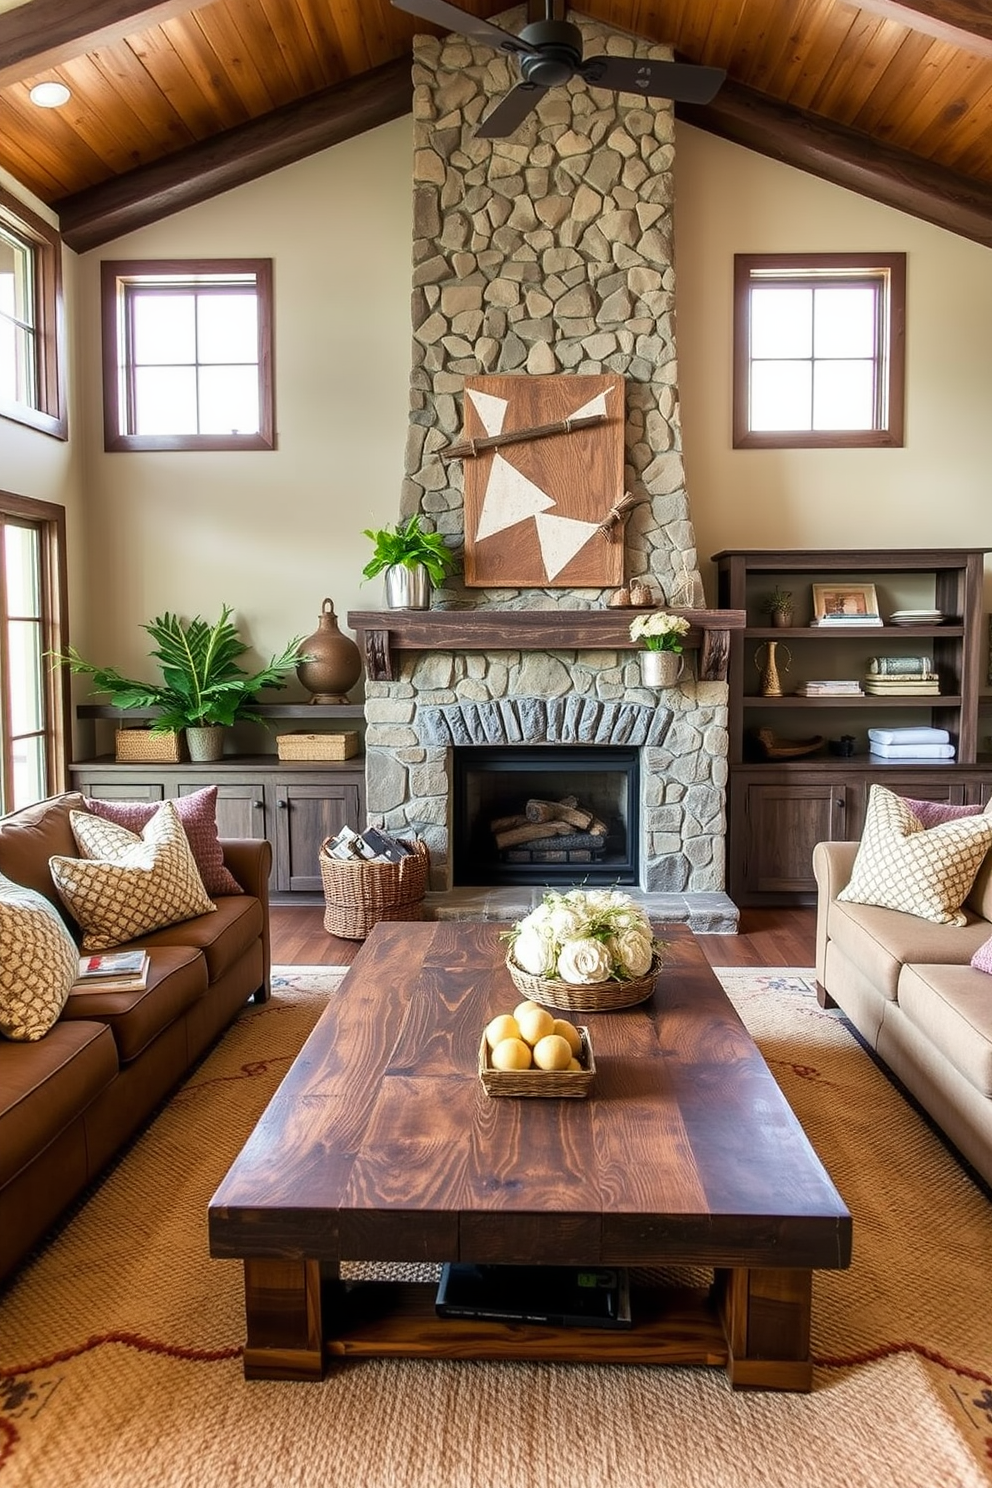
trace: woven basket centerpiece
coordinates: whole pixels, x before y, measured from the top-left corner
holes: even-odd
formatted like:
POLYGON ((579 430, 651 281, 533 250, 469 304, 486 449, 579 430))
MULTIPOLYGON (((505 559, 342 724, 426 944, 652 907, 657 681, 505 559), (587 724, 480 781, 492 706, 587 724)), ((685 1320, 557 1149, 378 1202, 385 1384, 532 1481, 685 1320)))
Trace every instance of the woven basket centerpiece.
POLYGON ((655 939, 645 911, 619 890, 573 890, 562 893, 549 890, 540 906, 515 925, 510 933, 505 965, 515 986, 522 996, 552 1009, 577 1012, 611 1011, 637 1005, 651 996, 661 966, 664 944, 655 939))

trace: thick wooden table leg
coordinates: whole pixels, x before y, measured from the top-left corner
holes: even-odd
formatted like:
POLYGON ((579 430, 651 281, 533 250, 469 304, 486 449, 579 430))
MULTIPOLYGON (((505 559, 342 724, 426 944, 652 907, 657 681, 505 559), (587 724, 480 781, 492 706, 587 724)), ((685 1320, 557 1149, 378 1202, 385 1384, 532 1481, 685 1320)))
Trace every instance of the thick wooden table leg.
POLYGON ((244 1263, 245 1299, 247 1334, 244 1355, 244 1376, 248 1378, 320 1380, 323 1375, 323 1359, 320 1264, 315 1260, 289 1261, 247 1258, 244 1263))
POLYGON ((717 1285, 722 1319, 730 1353, 727 1367, 732 1386, 801 1391, 809 1391, 812 1386, 812 1364, 810 1356, 810 1329, 812 1274, 810 1270, 735 1269, 717 1272, 717 1285))

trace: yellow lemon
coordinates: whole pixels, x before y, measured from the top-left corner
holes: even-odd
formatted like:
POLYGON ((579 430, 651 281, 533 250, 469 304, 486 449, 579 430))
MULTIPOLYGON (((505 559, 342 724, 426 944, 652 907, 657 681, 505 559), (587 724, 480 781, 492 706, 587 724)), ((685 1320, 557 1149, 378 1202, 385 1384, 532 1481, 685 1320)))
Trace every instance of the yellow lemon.
POLYGON ((553 1033, 554 1019, 549 1012, 535 1004, 530 1007, 518 1008, 515 1014, 521 1037, 532 1046, 544 1037, 553 1033))
POLYGON ((581 1071, 584 1068, 577 1058, 572 1057, 567 1066, 567 1072, 581 1071))
POLYGON ((532 1063, 531 1049, 521 1039, 512 1037, 504 1039, 493 1048, 491 1054, 491 1063, 496 1070, 520 1070, 529 1068, 532 1063))
POLYGON ((494 1049, 497 1044, 506 1039, 520 1039, 520 1031, 515 1018, 509 1015, 499 1015, 491 1020, 485 1030, 486 1039, 490 1049, 494 1049))
POLYGON ((525 1013, 532 1009, 540 1007, 534 1000, 526 1000, 519 1003, 515 1008, 513 1014, 514 1018, 519 1019, 520 1015, 525 1013))
POLYGON ((555 1018, 553 1028, 554 1034, 564 1038, 569 1044, 572 1054, 576 1056, 580 1053, 582 1045, 581 1036, 576 1026, 566 1019, 555 1018))
POLYGON ((541 1038, 534 1047, 533 1054, 534 1063, 540 1068, 546 1070, 562 1070, 567 1069, 572 1058, 571 1049, 566 1039, 555 1034, 550 1034, 541 1038))

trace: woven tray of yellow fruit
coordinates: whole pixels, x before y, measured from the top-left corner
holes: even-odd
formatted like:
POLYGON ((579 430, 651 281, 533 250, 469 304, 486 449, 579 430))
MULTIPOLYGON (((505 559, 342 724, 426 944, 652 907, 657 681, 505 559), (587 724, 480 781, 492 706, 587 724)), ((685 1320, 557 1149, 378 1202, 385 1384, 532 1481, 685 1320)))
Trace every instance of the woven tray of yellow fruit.
POLYGON ((497 1015, 486 1025, 479 1048, 479 1075, 488 1096, 580 1098, 589 1094, 595 1076, 595 1064, 588 1028, 555 1016, 531 1000, 519 1004, 512 1014, 497 1015))

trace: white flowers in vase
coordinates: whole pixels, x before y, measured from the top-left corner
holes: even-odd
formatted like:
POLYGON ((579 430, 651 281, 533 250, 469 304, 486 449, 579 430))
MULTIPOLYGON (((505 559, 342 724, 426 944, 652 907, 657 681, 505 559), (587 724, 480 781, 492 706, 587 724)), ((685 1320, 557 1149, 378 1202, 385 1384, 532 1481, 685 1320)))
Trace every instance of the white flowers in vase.
POLYGON ((646 913, 624 892, 607 889, 573 889, 566 892, 548 891, 540 905, 513 926, 507 936, 512 960, 519 969, 535 976, 558 979, 574 985, 590 985, 610 980, 627 981, 646 975, 663 944, 654 938, 646 913))
POLYGON ((629 632, 632 640, 642 641, 646 649, 656 651, 682 652, 681 638, 690 630, 690 622, 684 617, 656 611, 649 614, 636 616, 630 624, 629 632))

